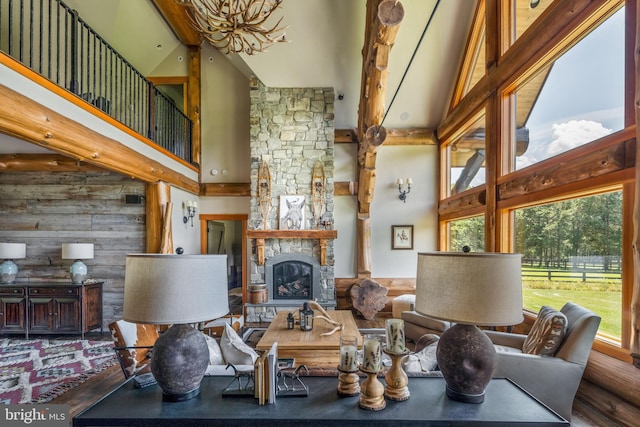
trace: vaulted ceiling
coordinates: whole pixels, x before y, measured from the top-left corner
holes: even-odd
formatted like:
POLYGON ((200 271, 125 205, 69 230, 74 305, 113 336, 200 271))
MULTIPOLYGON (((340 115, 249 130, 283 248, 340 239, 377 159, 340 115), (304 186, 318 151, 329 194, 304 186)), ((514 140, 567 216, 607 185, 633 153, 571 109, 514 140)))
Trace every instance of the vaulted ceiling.
MULTIPOLYGON (((289 43, 280 43, 269 48, 267 52, 254 55, 236 54, 229 55, 228 59, 246 74, 253 74, 267 86, 278 87, 332 87, 344 98, 335 102, 335 129, 352 129, 357 126, 365 35, 367 0, 285 0, 278 14, 282 15, 289 43)), ((476 2, 471 0, 402 0, 404 15, 389 57, 388 74, 385 99, 386 117, 383 124, 386 128, 435 128, 443 118, 447 110, 476 2), (437 7, 429 27, 425 29, 430 16, 437 7)), ((100 34, 144 75, 148 75, 180 46, 179 40, 154 4, 154 0, 64 0, 70 7, 77 10, 82 18, 100 34)), ((18 152, 23 151, 14 146, 10 148, 3 138, 3 152, 18 152)), ((202 60, 203 67, 216 65, 202 60)))

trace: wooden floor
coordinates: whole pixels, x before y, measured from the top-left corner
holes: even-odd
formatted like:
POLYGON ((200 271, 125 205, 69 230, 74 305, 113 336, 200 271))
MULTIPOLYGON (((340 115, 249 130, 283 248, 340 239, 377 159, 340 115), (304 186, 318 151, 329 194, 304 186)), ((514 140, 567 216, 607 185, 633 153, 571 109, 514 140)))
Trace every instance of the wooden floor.
MULTIPOLYGON (((117 364, 91 378, 81 385, 70 390, 59 397, 50 402, 54 404, 66 404, 70 405, 70 426, 71 424, 71 419, 85 408, 93 404, 124 381, 124 376, 119 365, 117 364)), ((359 329, 371 329, 384 328, 386 319, 391 317, 391 313, 379 313, 374 320, 369 321, 360 317, 356 317, 356 322, 359 329)), ((579 414, 573 413, 571 426, 578 427, 597 427, 597 425, 592 423, 579 414)), ((85 339, 111 339, 105 334, 97 337, 92 335, 85 339)), ((263 324, 258 324, 246 325, 249 327, 267 327, 268 323, 263 324)))

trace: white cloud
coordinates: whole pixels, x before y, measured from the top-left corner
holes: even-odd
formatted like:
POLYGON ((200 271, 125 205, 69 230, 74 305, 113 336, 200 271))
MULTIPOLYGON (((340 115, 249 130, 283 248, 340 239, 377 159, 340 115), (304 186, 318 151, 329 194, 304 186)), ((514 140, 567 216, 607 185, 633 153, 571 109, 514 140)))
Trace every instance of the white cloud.
POLYGON ((570 121, 558 124, 552 124, 549 138, 531 139, 528 149, 524 154, 516 159, 516 169, 521 169, 532 164, 536 163, 590 142, 612 133, 612 130, 605 127, 599 122, 588 120, 570 120, 570 121))
POLYGON ((551 143, 545 146, 543 151, 545 159, 567 151, 610 134, 613 131, 604 127, 601 123, 587 120, 571 120, 571 121, 559 124, 552 124, 552 139, 551 143))

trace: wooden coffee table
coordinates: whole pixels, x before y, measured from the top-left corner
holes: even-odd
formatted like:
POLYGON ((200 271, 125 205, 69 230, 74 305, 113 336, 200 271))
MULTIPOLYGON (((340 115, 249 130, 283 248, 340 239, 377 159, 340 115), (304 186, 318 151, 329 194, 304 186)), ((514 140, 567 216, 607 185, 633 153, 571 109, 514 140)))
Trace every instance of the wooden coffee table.
MULTIPOLYGON (((294 358, 296 367, 303 364, 309 367, 314 366, 337 368, 339 361, 339 344, 341 335, 349 335, 357 337, 359 348, 362 348, 362 337, 357 327, 351 311, 347 310, 327 311, 332 319, 344 323, 344 329, 327 336, 321 336, 322 333, 330 332, 334 327, 323 320, 314 318, 313 330, 309 331, 302 331, 297 323, 293 329, 287 329, 287 316, 288 312, 284 311, 278 313, 255 347, 259 350, 269 350, 274 342, 278 342, 278 358, 294 358)), ((315 315, 320 314, 316 310, 315 315)))

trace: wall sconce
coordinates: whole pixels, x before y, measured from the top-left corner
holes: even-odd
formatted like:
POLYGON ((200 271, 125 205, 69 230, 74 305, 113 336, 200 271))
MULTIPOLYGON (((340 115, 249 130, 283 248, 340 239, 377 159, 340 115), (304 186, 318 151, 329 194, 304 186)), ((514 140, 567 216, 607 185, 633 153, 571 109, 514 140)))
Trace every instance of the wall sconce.
POLYGON ((183 217, 183 221, 185 224, 190 220, 192 228, 193 226, 193 218, 195 215, 196 210, 198 206, 196 201, 188 200, 184 203, 184 207, 186 211, 186 216, 183 217))
POLYGON ((403 190, 403 183, 404 185, 403 179, 399 178, 398 179, 397 181, 399 193, 399 199, 403 201, 403 203, 406 203, 407 194, 410 193, 411 188, 412 180, 411 178, 407 178, 406 181, 406 190, 403 190))

